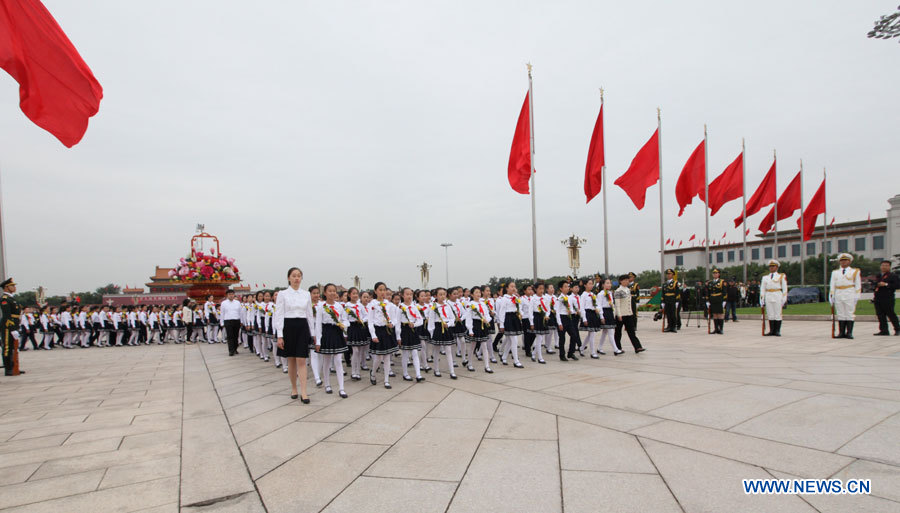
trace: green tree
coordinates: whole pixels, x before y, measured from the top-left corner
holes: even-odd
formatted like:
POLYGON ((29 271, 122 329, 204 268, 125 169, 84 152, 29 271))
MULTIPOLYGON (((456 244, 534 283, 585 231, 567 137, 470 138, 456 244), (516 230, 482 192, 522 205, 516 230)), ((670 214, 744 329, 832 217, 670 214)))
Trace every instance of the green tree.
POLYGON ((101 296, 105 294, 118 294, 121 292, 121 288, 117 285, 110 283, 109 284, 99 287, 94 291, 101 296))

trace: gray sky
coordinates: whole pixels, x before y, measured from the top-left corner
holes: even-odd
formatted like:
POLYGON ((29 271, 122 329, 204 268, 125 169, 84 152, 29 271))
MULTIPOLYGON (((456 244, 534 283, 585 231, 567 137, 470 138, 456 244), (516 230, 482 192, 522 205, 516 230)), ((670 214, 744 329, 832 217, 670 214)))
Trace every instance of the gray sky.
MULTIPOLYGON (((0 73, 0 151, 8 267, 23 291, 43 284, 53 293, 146 282, 155 265, 172 266, 187 250, 196 222, 221 238, 223 252, 236 258, 246 283, 281 284, 290 265, 303 267, 307 282, 352 281, 416 284, 421 261, 433 263, 432 283, 443 284, 444 257, 440 242, 450 242, 450 282, 470 286, 496 275, 531 275, 530 201, 509 188, 506 168, 514 126, 527 86, 525 62, 534 63, 539 273, 546 276, 569 272, 561 240, 573 232, 589 240, 582 253, 583 271, 602 270, 602 205, 599 197, 586 207, 583 192, 584 166, 602 85, 605 89, 611 271, 620 272, 658 267, 658 187, 649 188, 646 208, 639 213, 614 182, 656 127, 656 106, 662 107, 663 171, 667 238, 703 237, 703 210, 696 200, 679 219, 674 194, 676 177, 709 123, 710 180, 738 155, 745 136, 748 198, 770 165, 773 147, 779 151, 779 194, 804 160, 806 202, 820 184, 823 165, 829 167, 828 215, 841 221, 882 216, 897 188, 900 44, 865 38, 875 19, 896 9, 896 1, 627 2, 567 1, 372 1, 148 2, 43 0, 104 86, 104 99, 82 142, 70 151, 26 119, 18 107, 17 83, 0 73)), ((711 235, 740 238, 731 221, 741 210, 736 200, 711 219, 711 235)), ((750 218, 753 233, 763 213, 750 218)))

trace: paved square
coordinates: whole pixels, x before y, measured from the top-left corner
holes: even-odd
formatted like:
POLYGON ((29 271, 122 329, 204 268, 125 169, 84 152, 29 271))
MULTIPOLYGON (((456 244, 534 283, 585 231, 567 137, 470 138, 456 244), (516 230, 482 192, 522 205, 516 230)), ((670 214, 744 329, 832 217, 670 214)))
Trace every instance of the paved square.
POLYGON ((659 333, 659 324, 642 318, 638 332, 648 352, 563 363, 551 355, 546 366, 525 361, 525 370, 496 364, 494 374, 461 370, 455 382, 446 375, 416 385, 393 378, 393 390, 348 380, 346 401, 311 386, 311 405, 290 400, 287 376, 245 351, 230 359, 223 344, 76 349, 21 353, 24 376, 0 380, 0 510, 50 512, 203 511, 254 512, 504 512, 687 511, 900 511, 900 337, 873 337, 874 323, 857 323, 856 340, 831 340, 829 322, 785 321, 783 338, 760 337, 758 322, 727 323, 725 336, 706 335, 705 327, 686 327, 677 335, 659 333), (743 494, 742 478, 872 478, 871 496, 789 495, 752 496, 743 494))

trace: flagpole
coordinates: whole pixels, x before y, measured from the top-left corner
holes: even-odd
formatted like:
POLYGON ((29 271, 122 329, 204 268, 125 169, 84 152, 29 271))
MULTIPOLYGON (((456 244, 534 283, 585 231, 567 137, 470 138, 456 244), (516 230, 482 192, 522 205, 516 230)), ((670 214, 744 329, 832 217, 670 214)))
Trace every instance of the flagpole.
POLYGON ((665 263, 664 230, 663 203, 663 185, 661 139, 661 110, 658 106, 657 110, 658 118, 658 157, 659 179, 660 214, 660 273, 660 285, 662 286, 665 282, 665 263))
POLYGON ((742 260, 743 268, 743 282, 746 287, 747 279, 747 238, 746 219, 747 215, 746 206, 746 178, 745 180, 746 160, 745 141, 742 137, 742 197, 743 204, 742 209, 743 225, 742 229, 743 237, 743 256, 742 260))
POLYGON ((5 231, 4 227, 5 223, 5 218, 2 211, 2 187, 0 187, 0 280, 5 280, 7 277, 6 271, 7 267, 6 263, 5 246, 5 231))
POLYGON ((777 253, 778 237, 777 225, 778 219, 778 211, 777 204, 779 198, 777 192, 777 156, 776 151, 777 150, 773 149, 773 164, 775 167, 775 188, 776 194, 774 208, 774 223, 773 221, 774 235, 773 258, 777 260, 778 257, 777 253))
POLYGON ((704 199, 705 221, 705 235, 706 239, 705 244, 706 255, 705 260, 705 280, 709 282, 710 274, 710 252, 709 229, 709 195, 708 172, 708 155, 707 132, 707 125, 704 123, 704 184, 705 190, 704 199))
POLYGON ((827 187, 827 170, 823 166, 823 241, 822 245, 823 261, 823 282, 827 287, 828 281, 827 273, 828 269, 827 255, 827 244, 828 240, 827 233, 827 193, 826 195, 827 187))
MULTIPOLYGON (((601 132, 603 132, 601 143, 604 149, 604 165, 601 169, 602 181, 601 185, 602 189, 603 213, 604 252, 604 272, 607 278, 609 275, 608 228, 607 213, 607 194, 606 177, 605 154, 605 129, 601 132)), ((601 110, 602 112, 604 101, 604 92, 603 88, 600 88, 601 104, 601 110)))
POLYGON ((533 112, 532 63, 527 63, 528 76, 529 82, 529 91, 528 95, 529 99, 530 149, 531 158, 530 183, 532 226, 533 260, 533 277, 536 282, 538 273, 537 268, 537 249, 536 226, 535 189, 534 154, 535 154, 534 141, 533 112))
POLYGON ((805 285, 805 265, 803 257, 802 250, 804 227, 803 204, 803 176, 802 178, 803 167, 802 158, 800 161, 800 207, 801 211, 800 224, 801 262, 801 286, 805 285))

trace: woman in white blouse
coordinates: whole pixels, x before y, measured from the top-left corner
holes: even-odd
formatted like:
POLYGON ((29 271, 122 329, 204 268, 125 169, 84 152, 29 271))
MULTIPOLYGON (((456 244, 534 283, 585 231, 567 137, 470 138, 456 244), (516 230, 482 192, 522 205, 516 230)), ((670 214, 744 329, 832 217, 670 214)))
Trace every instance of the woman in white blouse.
POLYGON ((306 392, 307 384, 307 373, 306 360, 309 355, 310 342, 315 343, 314 334, 314 321, 310 293, 299 288, 304 274, 298 267, 291 267, 287 274, 289 286, 278 294, 273 322, 277 337, 278 355, 287 359, 289 375, 292 388, 292 400, 298 397, 297 389, 298 371, 300 382, 300 399, 305 404, 311 402, 306 392))

